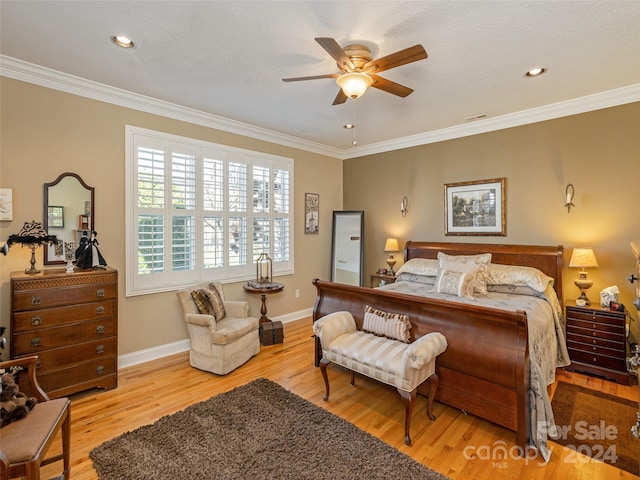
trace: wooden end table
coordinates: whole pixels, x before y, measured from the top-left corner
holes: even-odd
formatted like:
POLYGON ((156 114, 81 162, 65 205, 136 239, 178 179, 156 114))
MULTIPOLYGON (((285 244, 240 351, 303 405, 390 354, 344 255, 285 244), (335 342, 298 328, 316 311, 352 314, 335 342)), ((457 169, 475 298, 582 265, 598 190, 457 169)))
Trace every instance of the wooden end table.
POLYGON ((259 321, 260 323, 272 321, 267 318, 266 296, 270 294, 281 292, 284 288, 284 285, 276 282, 261 284, 256 283, 258 282, 247 282, 243 287, 245 291, 254 294, 260 294, 262 303, 260 311, 261 315, 259 321))

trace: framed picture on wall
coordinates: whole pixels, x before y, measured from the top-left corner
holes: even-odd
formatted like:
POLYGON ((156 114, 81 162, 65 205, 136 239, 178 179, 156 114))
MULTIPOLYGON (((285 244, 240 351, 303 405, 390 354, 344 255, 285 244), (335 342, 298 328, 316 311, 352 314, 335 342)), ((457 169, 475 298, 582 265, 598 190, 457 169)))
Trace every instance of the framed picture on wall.
POLYGON ((319 194, 305 193, 305 223, 304 234, 318 234, 319 230, 319 194))
POLYGON ((452 235, 506 236, 506 177, 493 179, 445 184, 444 188, 445 200, 445 235, 452 235))

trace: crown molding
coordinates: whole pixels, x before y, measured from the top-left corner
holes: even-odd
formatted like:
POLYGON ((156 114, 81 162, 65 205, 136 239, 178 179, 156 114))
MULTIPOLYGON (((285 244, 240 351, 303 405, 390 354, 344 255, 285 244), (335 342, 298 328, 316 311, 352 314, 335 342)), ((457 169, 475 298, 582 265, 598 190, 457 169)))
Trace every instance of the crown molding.
POLYGON ((444 141, 539 122, 640 101, 640 83, 629 86, 578 98, 512 113, 493 118, 482 119, 466 124, 400 138, 389 141, 366 145, 350 151, 350 155, 342 159, 353 158, 395 150, 444 141))
POLYGON ((442 129, 367 145, 360 145, 356 148, 340 149, 207 113, 102 84, 9 57, 0 54, 0 75, 33 84, 116 105, 195 124, 280 145, 286 146, 343 160, 464 137, 592 111, 640 101, 640 83, 566 101, 442 129))
POLYGON ((342 158, 342 150, 259 127, 218 116, 201 111, 116 88, 6 56, 0 54, 0 75, 44 87, 140 111, 195 124, 214 129, 324 155, 336 158, 342 158))

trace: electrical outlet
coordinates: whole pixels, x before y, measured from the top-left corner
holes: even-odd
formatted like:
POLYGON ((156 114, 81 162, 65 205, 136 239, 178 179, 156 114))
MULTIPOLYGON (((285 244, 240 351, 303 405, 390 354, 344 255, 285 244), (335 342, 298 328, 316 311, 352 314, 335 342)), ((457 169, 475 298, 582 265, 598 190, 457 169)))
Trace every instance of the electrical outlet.
POLYGON ((298 298, 300 297, 300 291, 301 290, 297 289, 295 291, 295 297, 298 298))

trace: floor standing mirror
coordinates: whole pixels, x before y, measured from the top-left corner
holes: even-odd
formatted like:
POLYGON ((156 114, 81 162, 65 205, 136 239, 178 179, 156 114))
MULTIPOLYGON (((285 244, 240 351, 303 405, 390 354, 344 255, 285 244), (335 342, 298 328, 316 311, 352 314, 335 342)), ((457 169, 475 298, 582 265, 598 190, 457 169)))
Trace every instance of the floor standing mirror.
POLYGON ((338 283, 363 286, 364 278, 363 266, 364 256, 364 245, 363 241, 364 223, 364 211, 333 211, 333 226, 331 272, 331 281, 338 283))

